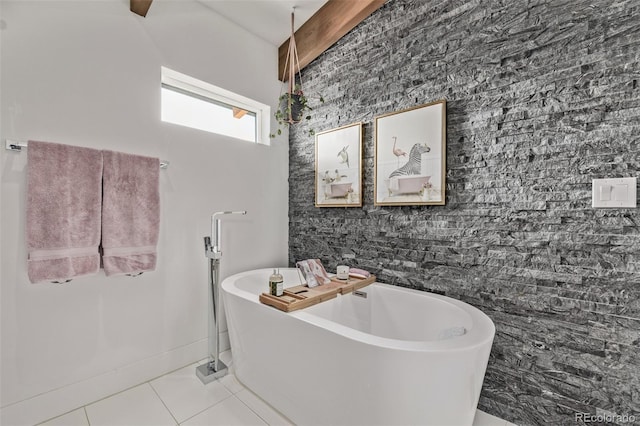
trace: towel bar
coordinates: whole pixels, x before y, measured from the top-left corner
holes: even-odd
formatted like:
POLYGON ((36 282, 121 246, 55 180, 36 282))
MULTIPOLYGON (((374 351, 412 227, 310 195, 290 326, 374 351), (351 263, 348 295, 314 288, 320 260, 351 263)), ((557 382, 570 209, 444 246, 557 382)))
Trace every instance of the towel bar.
MULTIPOLYGON (((16 152, 22 152, 24 148, 28 148, 28 144, 25 142, 21 142, 13 140, 5 139, 5 149, 16 152)), ((160 169, 167 169, 169 165, 169 161, 164 160, 160 160, 160 169)))

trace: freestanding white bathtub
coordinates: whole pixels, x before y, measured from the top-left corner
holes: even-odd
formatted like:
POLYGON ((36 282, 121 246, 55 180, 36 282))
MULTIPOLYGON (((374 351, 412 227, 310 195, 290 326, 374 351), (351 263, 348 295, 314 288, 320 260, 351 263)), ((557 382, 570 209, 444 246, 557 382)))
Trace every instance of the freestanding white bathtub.
MULTIPOLYGON (((230 336, 234 370, 238 380, 298 425, 472 425, 495 331, 492 321, 481 311, 465 303, 439 295, 377 283, 362 288, 367 298, 350 294, 298 311, 286 313, 259 302, 259 294, 267 291, 271 268, 237 274, 224 280, 222 286, 230 336)), ((285 288, 301 284, 296 269, 282 269, 285 288)))

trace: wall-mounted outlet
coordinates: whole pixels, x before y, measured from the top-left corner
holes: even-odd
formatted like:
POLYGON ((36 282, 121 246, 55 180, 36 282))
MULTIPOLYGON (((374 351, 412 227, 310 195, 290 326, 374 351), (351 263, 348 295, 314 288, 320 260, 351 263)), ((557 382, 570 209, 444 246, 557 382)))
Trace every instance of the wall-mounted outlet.
POLYGON ((637 191, 636 186, 637 177, 619 178, 595 179, 592 180, 592 208, 633 208, 637 207, 636 198, 637 191))

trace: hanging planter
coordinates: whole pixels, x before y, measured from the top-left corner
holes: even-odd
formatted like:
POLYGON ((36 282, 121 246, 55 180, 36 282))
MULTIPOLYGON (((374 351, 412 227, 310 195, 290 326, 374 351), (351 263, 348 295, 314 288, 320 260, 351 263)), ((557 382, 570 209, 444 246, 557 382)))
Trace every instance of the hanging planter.
POLYGON ((289 124, 294 124, 300 122, 303 118, 306 106, 306 98, 303 94, 289 93, 288 92, 280 96, 280 102, 278 112, 281 112, 280 116, 289 124))
MULTIPOLYGON (((275 116, 281 126, 295 124, 306 119, 307 120, 311 119, 309 112, 313 109, 309 106, 307 98, 302 91, 301 86, 295 85, 293 93, 287 92, 280 95, 279 100, 279 107, 275 114, 275 116)), ((282 132, 278 132, 279 135, 282 132)))
MULTIPOLYGON (((275 113, 275 117, 278 122, 279 127, 275 134, 271 134, 271 138, 282 134, 282 129, 300 122, 304 120, 311 120, 310 112, 314 109, 309 104, 308 99, 303 90, 302 81, 294 33, 294 12, 291 13, 291 33, 289 47, 286 58, 282 81, 287 81, 287 90, 279 96, 278 108, 275 113), (296 69, 298 70, 297 75, 298 83, 296 83, 296 69)), ((309 135, 314 135, 316 131, 309 129, 309 135)), ((322 104, 325 100, 320 96, 319 100, 322 104)))

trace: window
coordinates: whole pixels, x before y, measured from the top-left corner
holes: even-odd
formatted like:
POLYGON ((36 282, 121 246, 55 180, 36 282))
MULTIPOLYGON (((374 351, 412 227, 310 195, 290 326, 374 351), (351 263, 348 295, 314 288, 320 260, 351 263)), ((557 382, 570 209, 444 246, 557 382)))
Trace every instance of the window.
POLYGON ((162 66, 161 101, 161 117, 162 121, 258 143, 269 144, 270 107, 261 103, 169 69, 162 66))

